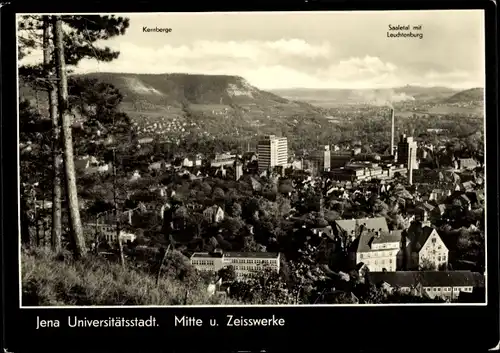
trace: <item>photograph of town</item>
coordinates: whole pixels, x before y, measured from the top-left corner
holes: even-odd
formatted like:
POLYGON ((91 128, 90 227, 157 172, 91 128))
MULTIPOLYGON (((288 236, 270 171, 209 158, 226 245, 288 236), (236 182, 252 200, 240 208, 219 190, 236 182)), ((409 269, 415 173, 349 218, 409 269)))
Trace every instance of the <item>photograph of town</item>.
POLYGON ((436 11, 89 14, 25 14, 17 16, 19 105, 20 285, 21 307, 116 306, 175 306, 427 304, 486 303, 485 154, 485 52, 483 11, 436 11))

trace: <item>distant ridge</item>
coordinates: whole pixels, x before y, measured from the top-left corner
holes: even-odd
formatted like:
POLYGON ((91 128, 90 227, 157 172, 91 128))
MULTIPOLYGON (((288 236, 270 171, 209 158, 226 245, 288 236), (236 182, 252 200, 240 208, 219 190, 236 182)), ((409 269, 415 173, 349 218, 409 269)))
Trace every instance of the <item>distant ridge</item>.
POLYGON ((401 87, 377 89, 316 89, 282 89, 270 90, 274 93, 288 99, 301 100, 314 104, 328 103, 337 104, 349 104, 362 103, 369 104, 378 99, 382 99, 390 100, 394 102, 414 100, 416 101, 435 102, 448 98, 460 91, 446 87, 426 87, 420 86, 408 85, 401 87))
POLYGON ((153 104, 168 104, 174 106, 181 106, 185 104, 221 104, 228 105, 253 103, 260 100, 270 101, 280 103, 289 103, 286 99, 271 93, 263 91, 251 85, 243 78, 239 76, 221 75, 209 75, 176 73, 168 74, 140 74, 118 73, 92 73, 84 76, 95 78, 112 84, 120 90, 124 95, 127 102, 146 99, 153 104))
POLYGON ((480 102, 484 100, 484 89, 479 87, 478 87, 470 89, 459 92, 448 98, 443 101, 444 103, 448 103, 471 102, 480 102))
MULTIPOLYGON (((123 94, 123 100, 119 108, 140 125, 147 122, 178 121, 185 125, 195 123, 201 128, 222 134, 248 133, 275 133, 283 128, 285 123, 294 126, 299 123, 294 121, 296 116, 316 124, 309 118, 321 116, 321 109, 306 102, 290 100, 260 89, 250 84, 241 76, 188 74, 177 73, 167 74, 98 73, 90 73, 76 76, 96 79, 113 85, 123 94)), ((48 115, 46 92, 35 90, 20 79, 20 98, 31 100, 48 115)))

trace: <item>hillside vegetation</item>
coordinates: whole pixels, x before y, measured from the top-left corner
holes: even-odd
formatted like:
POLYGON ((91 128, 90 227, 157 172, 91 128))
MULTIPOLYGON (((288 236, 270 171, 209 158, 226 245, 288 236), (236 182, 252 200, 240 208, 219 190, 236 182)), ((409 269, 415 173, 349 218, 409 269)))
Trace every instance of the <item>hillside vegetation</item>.
POLYGON ((484 99, 484 89, 482 88, 474 88, 466 90, 457 93, 443 101, 446 103, 450 103, 473 102, 482 102, 484 99))
POLYGON ((156 285, 156 276, 130 268, 123 268, 117 263, 113 263, 96 256, 90 256, 85 259, 76 261, 67 256, 54 254, 49 249, 41 248, 22 251, 22 301, 24 306, 101 305, 210 305, 240 304, 234 300, 216 296, 210 297, 207 291, 207 287, 201 284, 188 285, 169 276, 163 277, 156 285), (186 293, 189 289, 189 295, 186 301, 186 293))
MULTIPOLYGON (((111 84, 120 90, 124 97, 123 103, 139 109, 149 110, 158 104, 164 108, 168 106, 180 108, 190 104, 218 105, 257 104, 266 106, 278 104, 293 105, 298 105, 272 93, 258 89, 250 84, 240 76, 216 75, 174 74, 142 74, 120 73, 93 73, 84 75, 74 75, 92 78, 111 84)), ((34 98, 34 92, 26 87, 21 87, 21 97, 34 98)))

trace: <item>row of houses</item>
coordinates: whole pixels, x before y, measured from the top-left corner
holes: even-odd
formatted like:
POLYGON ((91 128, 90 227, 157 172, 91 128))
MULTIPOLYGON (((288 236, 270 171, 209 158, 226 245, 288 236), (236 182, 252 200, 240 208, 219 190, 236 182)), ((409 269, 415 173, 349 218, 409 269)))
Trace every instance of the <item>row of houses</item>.
POLYGON ((448 300, 457 301, 462 294, 470 294, 480 292, 484 292, 485 282, 485 276, 480 273, 468 271, 403 271, 399 272, 369 272, 366 279, 371 283, 383 289, 387 294, 391 294, 397 291, 418 296, 434 299, 438 298, 448 300))

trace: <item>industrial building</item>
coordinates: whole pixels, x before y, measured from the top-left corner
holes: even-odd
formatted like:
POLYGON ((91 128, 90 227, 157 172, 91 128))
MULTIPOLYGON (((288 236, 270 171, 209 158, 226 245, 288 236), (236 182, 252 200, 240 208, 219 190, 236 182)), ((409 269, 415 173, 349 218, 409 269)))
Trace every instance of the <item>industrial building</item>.
POLYGON ((343 167, 333 169, 329 172, 329 176, 334 180, 341 181, 365 181, 373 179, 378 179, 382 180, 386 179, 390 179, 394 177, 395 173, 406 174, 407 170, 403 165, 396 165, 389 164, 385 165, 376 163, 366 162, 356 162, 352 163, 348 163, 343 167))
POLYGON ((397 159, 398 164, 403 164, 407 168, 414 170, 418 169, 419 165, 417 159, 417 143, 413 139, 413 137, 406 136, 406 134, 402 134, 400 140, 398 144, 397 159))

